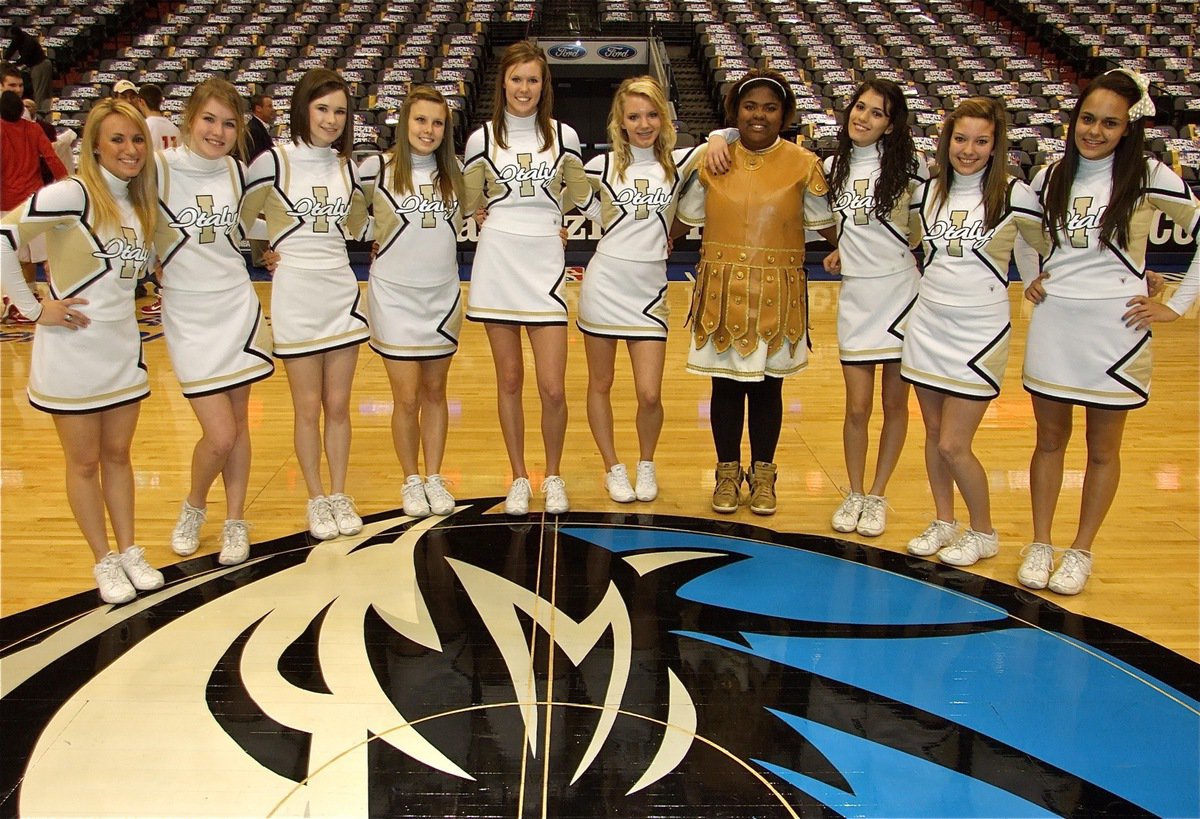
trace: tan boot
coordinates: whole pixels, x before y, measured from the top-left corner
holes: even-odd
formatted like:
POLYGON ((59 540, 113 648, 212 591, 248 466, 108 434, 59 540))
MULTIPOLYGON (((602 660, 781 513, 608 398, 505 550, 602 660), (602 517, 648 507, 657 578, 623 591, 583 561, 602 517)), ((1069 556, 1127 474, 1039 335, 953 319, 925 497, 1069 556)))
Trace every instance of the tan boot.
POLYGON ((718 513, 729 514, 737 511, 740 500, 740 489, 744 474, 738 462, 720 462, 716 464, 715 485, 712 501, 712 509, 718 513))
POLYGON ((770 463, 755 461, 748 473, 748 480, 750 484, 750 508, 753 513, 760 515, 773 515, 776 510, 776 498, 775 487, 777 467, 774 463, 770 463))

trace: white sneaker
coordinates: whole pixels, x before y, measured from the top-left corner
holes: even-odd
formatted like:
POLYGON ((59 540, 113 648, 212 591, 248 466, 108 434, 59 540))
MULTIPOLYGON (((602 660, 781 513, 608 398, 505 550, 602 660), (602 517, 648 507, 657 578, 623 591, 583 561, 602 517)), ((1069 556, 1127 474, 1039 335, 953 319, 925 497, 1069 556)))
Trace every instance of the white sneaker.
POLYGON ((318 540, 327 540, 337 537, 339 533, 329 500, 326 496, 319 496, 308 500, 307 509, 308 528, 311 535, 318 540))
POLYGON ((887 505, 885 497, 873 495, 865 495, 862 512, 857 523, 856 531, 860 535, 868 537, 875 537, 883 533, 886 525, 886 517, 887 505))
POLYGON ((99 562, 95 564, 93 571, 101 598, 105 603, 116 604, 127 603, 135 598, 136 591, 126 575, 119 555, 110 552, 99 562))
POLYGON ((1037 590, 1046 588, 1053 567, 1054 557, 1054 550, 1051 545, 1040 542, 1033 542, 1024 548, 1021 553, 1024 558, 1018 570, 1017 575, 1019 582, 1026 587, 1037 590))
POLYGON ((635 494, 638 501, 647 502, 655 500, 658 494, 658 488, 655 465, 652 461, 639 460, 636 467, 636 477, 635 494))
POLYGON ((844 500, 832 516, 832 526, 834 530, 844 533, 849 533, 855 531, 864 506, 865 495, 852 491, 844 500))
POLYGON ((569 503, 565 488, 565 481, 559 475, 550 475, 544 480, 541 487, 544 497, 544 509, 547 514, 562 514, 569 511, 569 503))
POLYGON ((424 485, 419 475, 414 474, 407 477, 402 487, 402 504, 405 515, 418 518, 428 517, 432 512, 426 494, 424 485))
POLYGON ((199 537, 200 528, 206 521, 206 509, 193 507, 184 499, 180 513, 171 536, 171 546, 173 551, 180 556, 189 556, 198 550, 200 544, 199 537))
POLYGON ((221 541, 221 549, 217 560, 221 565, 230 566, 239 564, 245 561, 249 554, 249 524, 244 520, 237 520, 231 519, 224 522, 221 541))
POLYGON ((521 477, 514 480, 508 492, 505 503, 505 514, 510 515, 527 515, 532 491, 528 478, 521 477))
POLYGON ((137 546, 132 546, 127 550, 119 555, 122 568, 134 588, 140 591, 146 591, 161 588, 164 584, 163 574, 148 564, 144 556, 144 550, 137 546))
POLYGON ((327 497, 337 529, 339 534, 346 536, 361 533, 363 526, 363 521, 357 512, 353 499, 344 493, 335 493, 327 497))
POLYGON ((610 498, 617 503, 630 503, 636 499, 636 494, 630 483, 626 467, 622 464, 615 464, 605 475, 605 486, 610 498))
POLYGON ((907 551, 911 554, 923 557, 933 555, 941 549, 954 541, 957 530, 957 523, 935 519, 924 532, 911 540, 907 545, 907 551))
POLYGON ((1079 593, 1083 590, 1092 571, 1092 558, 1091 553, 1069 548, 1065 550, 1058 568, 1048 580, 1048 587, 1051 591, 1065 595, 1074 595, 1079 593))
POLYGON ((949 565, 964 567, 973 565, 981 559, 994 557, 998 552, 999 548, 998 533, 994 531, 989 534, 983 534, 968 527, 959 538, 951 544, 942 548, 937 554, 938 560, 949 565))
POLYGON ((445 482, 441 475, 435 474, 427 477, 424 487, 424 491, 432 514, 442 516, 451 514, 455 507, 455 499, 445 486, 445 482))

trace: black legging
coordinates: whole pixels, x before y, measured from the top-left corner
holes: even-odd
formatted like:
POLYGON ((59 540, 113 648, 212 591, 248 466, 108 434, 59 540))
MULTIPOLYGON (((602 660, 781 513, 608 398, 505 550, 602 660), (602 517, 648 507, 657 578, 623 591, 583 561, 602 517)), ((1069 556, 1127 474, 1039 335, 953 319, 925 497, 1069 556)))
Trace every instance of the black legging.
POLYGON ((749 434, 751 449, 751 460, 773 463, 782 425, 782 379, 768 376, 762 382, 742 382, 727 378, 713 377, 710 407, 710 421, 718 462, 741 462, 741 445, 747 400, 749 405, 749 434))

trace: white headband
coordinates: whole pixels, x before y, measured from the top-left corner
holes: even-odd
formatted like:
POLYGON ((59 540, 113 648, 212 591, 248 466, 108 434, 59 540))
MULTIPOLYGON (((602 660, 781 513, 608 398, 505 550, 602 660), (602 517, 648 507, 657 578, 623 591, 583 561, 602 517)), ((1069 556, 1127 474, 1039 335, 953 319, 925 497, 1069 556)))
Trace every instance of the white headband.
POLYGON ((761 76, 755 77, 745 82, 739 90, 739 97, 747 91, 752 85, 760 83, 768 83, 777 88, 783 100, 787 101, 789 94, 783 85, 773 78, 761 76))
POLYGON ((1131 123, 1145 117, 1153 117, 1156 112, 1155 106, 1149 95, 1149 80, 1142 75, 1129 69, 1119 68, 1110 70, 1105 74, 1122 73, 1131 78, 1140 91, 1140 99, 1129 108, 1128 115, 1131 123))

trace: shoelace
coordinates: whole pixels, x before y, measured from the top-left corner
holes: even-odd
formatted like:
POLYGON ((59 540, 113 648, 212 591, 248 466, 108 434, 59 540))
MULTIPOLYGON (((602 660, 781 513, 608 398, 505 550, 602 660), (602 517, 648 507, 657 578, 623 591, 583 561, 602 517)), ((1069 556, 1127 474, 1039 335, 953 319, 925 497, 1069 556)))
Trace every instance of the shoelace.
POLYGON ((317 502, 315 503, 310 503, 309 510, 309 516, 318 523, 333 523, 333 510, 330 503, 326 502, 317 502))
POLYGON ((128 582, 128 578, 125 574, 122 564, 117 560, 110 561, 106 559, 97 564, 100 568, 100 572, 104 579, 111 583, 122 579, 128 582))
POLYGON ((1090 561, 1077 551, 1067 550, 1064 555, 1059 570, 1073 577, 1080 575, 1086 575, 1090 574, 1090 561))
POLYGON ((226 541, 232 541, 236 534, 239 540, 248 542, 248 536, 250 525, 243 521, 230 521, 225 524, 224 533, 226 541))
POLYGON ((860 519, 865 519, 867 523, 874 525, 879 525, 882 521, 883 505, 883 501, 878 499, 868 497, 864 497, 862 504, 862 509, 860 519))
POLYGON ((196 536, 205 521, 204 515, 201 511, 190 508, 185 508, 182 514, 183 520, 180 522, 179 527, 183 536, 191 538, 196 536))
POLYGON ((438 500, 445 499, 452 497, 446 488, 442 479, 438 478, 430 478, 423 487, 427 497, 432 494, 435 497, 430 500, 436 499, 438 500))
POLYGON ((349 496, 342 494, 330 497, 330 505, 334 514, 338 516, 345 516, 355 514, 352 500, 349 496))

